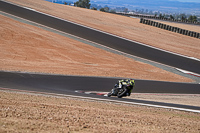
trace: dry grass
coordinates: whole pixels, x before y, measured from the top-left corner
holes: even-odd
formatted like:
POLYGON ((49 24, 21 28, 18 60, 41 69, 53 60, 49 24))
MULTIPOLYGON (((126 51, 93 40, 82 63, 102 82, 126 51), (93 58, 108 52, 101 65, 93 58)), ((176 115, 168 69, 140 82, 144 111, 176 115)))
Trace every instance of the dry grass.
MULTIPOLYGON (((195 57, 200 59, 200 43, 199 39, 175 33, 150 26, 139 23, 140 20, 113 14, 97 11, 74 7, 58 4, 56 4, 42 0, 7 0, 27 7, 35 9, 42 12, 46 13, 68 20, 101 30, 110 33, 143 43, 177 53, 186 55, 191 57, 195 57)), ((191 25, 179 24, 169 23, 169 25, 174 25, 179 27, 185 29, 193 31, 200 32, 200 27, 195 25, 191 25)))
POLYGON ((145 93, 147 94, 143 93, 131 93, 133 94, 129 97, 127 98, 134 99, 150 101, 163 102, 167 103, 180 104, 193 106, 197 106, 200 107, 200 94, 161 94, 145 93))
POLYGON ((0 48, 0 70, 21 71, 37 72, 50 73, 62 74, 75 75, 99 76, 118 77, 125 77, 141 79, 146 79, 167 81, 186 82, 191 82, 192 80, 163 70, 147 64, 122 56, 107 52, 103 50, 68 38, 51 32, 46 31, 36 27, 18 22, 4 16, 0 16, 0 48))
POLYGON ((26 94, 12 93, 4 92, 0 91, 0 132, 58 132, 126 132, 150 132, 154 133, 159 132, 200 132, 200 114, 177 111, 162 109, 157 109, 140 106, 134 106, 122 105, 110 103, 104 103, 92 101, 85 101, 76 99, 64 98, 53 97, 47 96, 41 96, 26 94))

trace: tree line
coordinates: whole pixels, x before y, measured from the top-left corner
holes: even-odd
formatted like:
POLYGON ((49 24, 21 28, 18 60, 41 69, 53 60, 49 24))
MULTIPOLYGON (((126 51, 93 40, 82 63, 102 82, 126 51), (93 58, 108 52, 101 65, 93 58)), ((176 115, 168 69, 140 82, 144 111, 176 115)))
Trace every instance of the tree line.
POLYGON ((159 14, 159 17, 156 13, 155 16, 155 17, 164 18, 177 19, 184 21, 186 21, 197 22, 198 20, 197 16, 193 15, 180 14, 178 15, 173 15, 159 14))
MULTIPOLYGON (((90 0, 79 0, 73 3, 73 5, 77 7, 85 8, 94 10, 98 10, 103 12, 107 12, 116 13, 116 10, 121 11, 128 12, 128 9, 124 7, 118 7, 115 9, 111 9, 107 6, 101 7, 102 6, 98 6, 94 4, 93 4, 91 9, 90 6, 91 8, 90 0)), ((72 2, 64 2, 64 5, 72 5, 72 2)))
MULTIPOLYGON (((115 9, 111 9, 107 6, 102 7, 100 6, 94 5, 96 4, 92 5, 92 9, 91 7, 90 0, 79 0, 73 4, 75 5, 73 6, 84 8, 95 10, 98 10, 104 12, 116 13, 116 11, 118 11, 122 12, 127 13, 129 12, 127 8, 123 7, 118 7, 115 9)), ((177 14, 179 15, 175 14, 176 15, 163 14, 158 12, 154 13, 155 17, 163 18, 167 18, 179 20, 186 21, 197 22, 198 20, 197 16, 193 15, 177 14), (159 15, 157 14, 159 13, 159 15)), ((153 14, 153 12, 151 11, 146 10, 145 12, 144 8, 142 11, 147 13, 149 12, 149 13, 153 14)), ((66 2, 63 4, 67 5, 69 4, 66 2)), ((70 6, 72 4, 70 3, 69 3, 70 6)), ((137 9, 136 12, 138 12, 137 9)))

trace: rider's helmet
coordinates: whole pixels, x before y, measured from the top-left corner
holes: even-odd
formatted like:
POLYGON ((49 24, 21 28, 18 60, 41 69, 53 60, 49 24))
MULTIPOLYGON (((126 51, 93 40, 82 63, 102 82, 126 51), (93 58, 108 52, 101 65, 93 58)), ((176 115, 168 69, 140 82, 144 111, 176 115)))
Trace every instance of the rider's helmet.
POLYGON ((135 81, 132 79, 130 79, 130 83, 134 86, 135 85, 135 81))
POLYGON ((135 83, 136 82, 132 79, 128 79, 127 82, 128 86, 130 86, 134 87, 135 83))

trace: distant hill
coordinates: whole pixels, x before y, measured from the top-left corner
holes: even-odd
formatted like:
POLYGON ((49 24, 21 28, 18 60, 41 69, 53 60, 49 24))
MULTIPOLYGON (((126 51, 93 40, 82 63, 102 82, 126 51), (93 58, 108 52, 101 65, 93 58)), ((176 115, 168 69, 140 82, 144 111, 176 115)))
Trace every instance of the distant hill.
MULTIPOLYGON (((200 16, 200 1, 198 2, 183 2, 187 0, 183 0, 146 0, 90 0, 91 2, 89 3, 93 4, 100 5, 103 7, 106 5, 112 8, 121 7, 125 7, 129 9, 130 10, 143 9, 147 10, 146 9, 150 10, 168 12, 180 12, 184 13, 199 14, 200 16)), ((71 3, 78 1, 79 0, 46 0, 48 1, 57 3, 62 4, 64 4, 64 2, 71 3)), ((194 1, 198 1, 196 0, 191 0, 194 1)))
POLYGON ((195 12, 200 14, 200 3, 194 2, 182 2, 174 0, 91 0, 91 3, 100 4, 108 5, 110 7, 124 6, 128 8, 129 9, 135 10, 136 8, 139 9, 143 9, 156 10, 165 11, 180 12, 191 13, 195 12))

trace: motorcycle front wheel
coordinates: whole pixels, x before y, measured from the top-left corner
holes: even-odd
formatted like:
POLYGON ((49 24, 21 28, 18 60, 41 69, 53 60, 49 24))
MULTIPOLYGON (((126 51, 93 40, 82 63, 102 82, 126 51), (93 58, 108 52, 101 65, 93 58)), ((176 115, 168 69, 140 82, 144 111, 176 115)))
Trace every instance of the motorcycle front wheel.
POLYGON ((124 87, 120 89, 117 95, 118 98, 122 98, 126 93, 127 89, 124 87))

